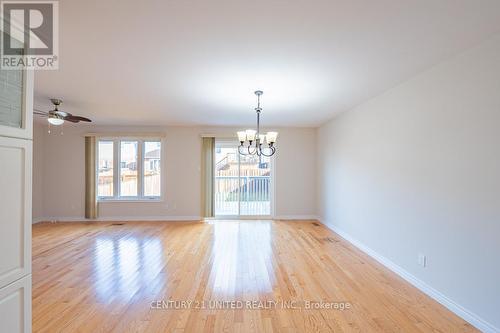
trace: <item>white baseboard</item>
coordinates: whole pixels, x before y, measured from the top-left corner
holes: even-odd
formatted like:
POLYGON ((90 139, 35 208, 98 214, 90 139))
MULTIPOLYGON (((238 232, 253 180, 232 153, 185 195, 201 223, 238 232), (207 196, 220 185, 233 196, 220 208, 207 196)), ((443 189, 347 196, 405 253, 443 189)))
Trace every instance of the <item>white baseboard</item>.
POLYGON ((279 216, 274 216, 273 220, 318 220, 318 216, 314 215, 277 215, 279 216))
POLYGON ((83 217, 55 217, 33 218, 33 224, 44 222, 98 222, 121 221, 200 221, 203 219, 199 216, 108 216, 104 217, 99 217, 96 219, 87 219, 83 217))
POLYGON ((483 332, 488 333, 500 333, 500 329, 489 323, 474 313, 466 309, 426 283, 414 276, 404 269, 387 258, 381 255, 334 225, 325 224, 320 218, 321 223, 332 230, 336 233, 367 254, 395 273, 429 296, 447 308, 451 311, 477 328, 483 332))
MULTIPOLYGON (((43 217, 33 218, 32 223, 34 224, 42 222, 94 222, 125 221, 200 221, 204 219, 200 216, 113 216, 99 217, 96 219, 87 219, 83 217, 73 217, 43 217)), ((318 217, 315 215, 283 215, 274 217, 271 219, 278 220, 318 220, 318 217)))
POLYGON ((39 217, 33 217, 32 220, 32 224, 34 224, 42 222, 47 221, 45 218, 39 217))

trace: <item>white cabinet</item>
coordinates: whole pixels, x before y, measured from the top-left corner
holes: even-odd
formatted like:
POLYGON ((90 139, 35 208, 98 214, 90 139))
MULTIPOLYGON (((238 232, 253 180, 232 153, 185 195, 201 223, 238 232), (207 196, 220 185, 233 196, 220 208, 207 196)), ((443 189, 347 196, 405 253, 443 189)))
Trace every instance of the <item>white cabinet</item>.
POLYGON ((26 275, 31 273, 31 219, 32 213, 31 208, 32 178, 31 174, 32 166, 32 141, 30 140, 0 137, 0 263, 0 288, 26 275))
POLYGON ((0 69, 0 332, 19 333, 31 333, 31 239, 32 201, 32 138, 33 116, 33 71, 27 71, 11 72, 0 69))
POLYGON ((1 332, 17 333, 18 332, 31 332, 31 274, 0 289, 0 316, 1 320, 0 327, 1 332))

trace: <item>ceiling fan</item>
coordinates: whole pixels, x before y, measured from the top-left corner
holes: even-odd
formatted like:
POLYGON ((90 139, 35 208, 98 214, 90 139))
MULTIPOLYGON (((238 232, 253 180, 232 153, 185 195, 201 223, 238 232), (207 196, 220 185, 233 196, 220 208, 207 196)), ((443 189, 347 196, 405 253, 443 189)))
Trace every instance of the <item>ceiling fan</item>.
POLYGON ((51 101, 54 106, 54 110, 46 111, 35 109, 33 110, 34 114, 44 117, 47 117, 48 122, 52 125, 57 125, 55 126, 62 125, 66 120, 73 123, 77 123, 81 121, 86 122, 91 122, 91 120, 87 118, 79 116, 76 116, 58 109, 60 105, 64 102, 60 99, 52 98, 51 101))

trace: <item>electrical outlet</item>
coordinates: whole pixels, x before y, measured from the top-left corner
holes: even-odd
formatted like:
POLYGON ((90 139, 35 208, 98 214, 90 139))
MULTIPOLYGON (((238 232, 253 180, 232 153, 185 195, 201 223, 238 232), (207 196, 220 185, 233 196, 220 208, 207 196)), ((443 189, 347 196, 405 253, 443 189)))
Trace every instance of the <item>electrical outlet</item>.
POLYGON ((426 267, 427 265, 427 260, 425 255, 420 253, 419 255, 418 253, 418 264, 423 267, 426 267))

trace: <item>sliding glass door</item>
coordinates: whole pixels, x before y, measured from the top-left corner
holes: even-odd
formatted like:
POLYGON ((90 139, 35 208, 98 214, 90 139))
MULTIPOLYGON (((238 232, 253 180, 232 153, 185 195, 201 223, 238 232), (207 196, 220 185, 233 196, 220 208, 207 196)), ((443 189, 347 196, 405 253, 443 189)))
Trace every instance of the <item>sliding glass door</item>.
POLYGON ((216 142, 215 157, 214 201, 215 215, 220 217, 239 216, 271 216, 271 197, 272 193, 271 182, 271 161, 269 157, 249 156, 241 156, 238 152, 237 147, 237 143, 229 142, 216 142))
POLYGON ((215 175, 214 184, 214 207, 216 216, 239 216, 239 193, 240 189, 239 172, 239 161, 238 152, 236 148, 229 146, 225 146, 220 143, 216 143, 215 154, 215 166, 214 171, 215 175))
POLYGON ((270 157, 260 157, 255 155, 247 156, 240 156, 240 215, 252 216, 271 215, 271 204, 270 191, 271 176, 270 157))

